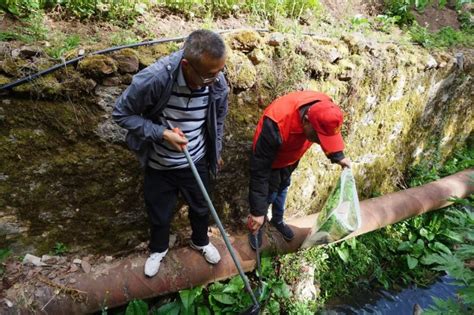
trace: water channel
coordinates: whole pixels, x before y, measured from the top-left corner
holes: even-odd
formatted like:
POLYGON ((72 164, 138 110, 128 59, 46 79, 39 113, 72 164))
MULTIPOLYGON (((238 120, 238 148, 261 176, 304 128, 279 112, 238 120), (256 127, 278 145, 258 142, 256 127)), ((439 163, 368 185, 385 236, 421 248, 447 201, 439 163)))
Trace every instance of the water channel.
POLYGON ((373 291, 357 290, 350 296, 340 297, 329 300, 326 309, 321 313, 325 315, 356 315, 371 314, 390 315, 413 314, 415 304, 418 304, 424 311, 434 304, 433 296, 444 300, 454 298, 459 287, 452 282, 456 281, 445 274, 436 281, 436 282, 425 288, 414 286, 409 287, 397 292, 382 290, 373 291))

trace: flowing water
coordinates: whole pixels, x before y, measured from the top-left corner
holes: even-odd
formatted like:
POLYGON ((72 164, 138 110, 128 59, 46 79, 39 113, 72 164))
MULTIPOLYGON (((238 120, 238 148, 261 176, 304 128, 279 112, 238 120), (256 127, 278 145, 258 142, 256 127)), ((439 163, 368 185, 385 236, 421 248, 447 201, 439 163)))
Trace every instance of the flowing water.
POLYGON ((383 290, 373 291, 366 291, 358 290, 352 295, 347 297, 335 298, 329 302, 323 314, 327 315, 352 314, 379 314, 388 315, 413 314, 414 305, 417 304, 423 309, 427 309, 434 304, 433 297, 444 299, 442 300, 455 297, 456 292, 459 287, 452 283, 455 281, 447 275, 441 277, 434 283, 426 288, 422 288, 414 286, 404 289, 398 292, 391 292, 383 290))

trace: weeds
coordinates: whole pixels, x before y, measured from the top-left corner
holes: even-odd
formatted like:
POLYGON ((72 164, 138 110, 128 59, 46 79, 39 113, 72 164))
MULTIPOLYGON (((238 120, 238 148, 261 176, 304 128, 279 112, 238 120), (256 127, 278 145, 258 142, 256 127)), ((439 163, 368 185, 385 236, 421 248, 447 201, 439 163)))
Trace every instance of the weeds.
POLYGON ((0 279, 1 279, 5 271, 3 264, 3 263, 11 254, 11 250, 9 249, 2 249, 4 248, 0 249, 0 279))
POLYGON ((450 27, 445 27, 434 33, 429 32, 427 29, 422 27, 417 24, 415 24, 409 28, 409 32, 411 37, 413 41, 425 47, 430 48, 441 48, 455 46, 461 46, 470 47, 474 46, 474 33, 471 33, 463 31, 457 31, 450 27))
POLYGON ((25 26, 21 27, 17 27, 13 30, 3 31, 0 32, 0 41, 19 40, 26 43, 31 43, 43 40, 45 40, 49 31, 44 24, 44 16, 43 12, 39 11, 32 14, 23 20, 25 26))
POLYGON ((53 253, 56 255, 62 255, 68 252, 69 250, 68 246, 60 242, 56 242, 56 243, 53 249, 53 253))
POLYGON ((46 48, 46 53, 51 57, 55 59, 61 59, 66 53, 79 46, 80 42, 81 39, 80 39, 79 35, 70 35, 64 39, 63 37, 59 36, 55 38, 55 41, 51 47, 46 48))

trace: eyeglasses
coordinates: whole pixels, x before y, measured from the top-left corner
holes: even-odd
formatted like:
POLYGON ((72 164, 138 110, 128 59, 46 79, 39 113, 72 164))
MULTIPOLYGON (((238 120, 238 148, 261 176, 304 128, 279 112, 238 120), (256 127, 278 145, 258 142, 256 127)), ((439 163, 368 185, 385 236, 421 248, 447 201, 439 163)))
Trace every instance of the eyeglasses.
POLYGON ((207 84, 213 83, 217 78, 219 74, 222 70, 221 70, 214 75, 215 76, 209 77, 204 77, 200 75, 200 74, 193 65, 189 62, 188 63, 195 73, 200 79, 202 84, 206 85, 207 84))

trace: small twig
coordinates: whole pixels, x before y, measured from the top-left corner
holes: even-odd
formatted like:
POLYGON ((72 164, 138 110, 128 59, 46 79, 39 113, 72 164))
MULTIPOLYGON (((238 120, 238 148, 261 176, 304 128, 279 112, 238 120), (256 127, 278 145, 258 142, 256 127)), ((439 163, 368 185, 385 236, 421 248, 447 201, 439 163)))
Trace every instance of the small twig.
POLYGON ((49 300, 41 309, 41 311, 45 311, 44 310, 49 303, 56 297, 57 293, 55 293, 59 290, 55 290, 54 294, 49 300))

